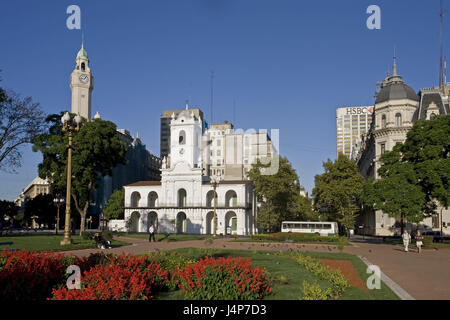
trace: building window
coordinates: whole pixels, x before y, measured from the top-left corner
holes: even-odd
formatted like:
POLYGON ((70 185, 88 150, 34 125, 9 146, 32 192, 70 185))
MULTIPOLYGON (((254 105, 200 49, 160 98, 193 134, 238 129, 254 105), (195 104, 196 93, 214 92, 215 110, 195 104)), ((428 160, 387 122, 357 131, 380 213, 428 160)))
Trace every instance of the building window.
POLYGON ((381 126, 382 128, 386 128, 386 116, 387 115, 383 114, 381 120, 381 126))
POLYGON ((402 117, 400 113, 397 113, 395 116, 395 122, 397 127, 403 126, 402 125, 402 117))
POLYGON ((381 143, 380 146, 381 151, 381 155, 385 153, 386 149, 385 151, 385 143, 381 143))
POLYGON ((217 156, 221 156, 221 150, 217 150, 217 156))
POLYGON ((81 70, 84 71, 85 71, 85 65, 84 61, 81 65, 81 70))
POLYGON ((179 134, 179 143, 180 145, 184 145, 185 143, 186 137, 185 137, 186 135, 184 130, 181 130, 179 134))
POLYGON ((219 138, 217 141, 217 146, 221 146, 221 141, 219 138))

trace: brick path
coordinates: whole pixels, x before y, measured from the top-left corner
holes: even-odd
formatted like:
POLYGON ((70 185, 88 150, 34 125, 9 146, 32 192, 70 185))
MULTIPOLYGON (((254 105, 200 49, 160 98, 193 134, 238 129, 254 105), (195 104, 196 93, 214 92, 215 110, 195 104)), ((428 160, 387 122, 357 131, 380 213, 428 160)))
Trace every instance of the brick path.
MULTIPOLYGON (((381 271, 394 281, 415 299, 450 299, 450 249, 434 250, 423 250, 421 255, 414 251, 403 252, 401 246, 369 243, 354 243, 344 248, 343 252, 365 257, 371 263, 380 267, 381 271)), ((101 252, 119 254, 144 254, 154 251, 181 248, 204 248, 246 250, 258 250, 312 252, 340 252, 335 245, 281 243, 266 243, 234 242, 229 238, 214 240, 213 244, 208 244, 203 240, 164 242, 155 242, 149 243, 147 239, 117 237, 117 240, 131 243, 131 245, 104 250, 96 249, 87 249, 68 251, 64 253, 80 256, 86 256, 94 252, 101 252)), ((416 250, 412 245, 411 249, 416 250)))

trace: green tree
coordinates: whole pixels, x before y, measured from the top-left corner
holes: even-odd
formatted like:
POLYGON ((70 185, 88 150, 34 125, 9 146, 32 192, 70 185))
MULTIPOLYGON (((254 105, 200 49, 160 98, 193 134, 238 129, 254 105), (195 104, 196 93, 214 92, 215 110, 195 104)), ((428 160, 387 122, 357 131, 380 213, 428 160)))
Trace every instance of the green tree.
POLYGON ((48 224, 49 226, 55 222, 56 214, 56 207, 53 200, 55 200, 51 194, 40 194, 35 197, 25 202, 24 219, 28 222, 30 222, 32 217, 35 216, 37 217, 36 221, 40 224, 48 224))
POLYGON ((286 158, 280 156, 279 161, 279 168, 276 174, 272 175, 265 175, 261 174, 260 168, 267 167, 259 161, 253 165, 251 169, 248 173, 248 176, 253 182, 257 198, 263 200, 262 206, 258 213, 258 218, 257 222, 259 226, 269 231, 279 231, 281 227, 281 222, 287 220, 303 220, 307 218, 311 218, 314 214, 310 206, 308 208, 308 200, 304 197, 300 196, 300 187, 298 175, 286 158))
POLYGON ((403 233, 405 219, 408 221, 417 223, 423 220, 424 216, 423 212, 423 208, 425 204, 425 195, 419 185, 416 173, 413 164, 401 161, 402 157, 400 151, 402 145, 399 144, 394 147, 392 151, 384 154, 380 157, 381 166, 378 171, 380 179, 376 181, 372 180, 367 180, 363 188, 361 199, 361 203, 366 207, 382 211, 392 217, 398 217, 401 221, 401 232, 403 233))
POLYGON ((15 168, 20 167, 22 155, 20 148, 25 144, 30 143, 35 136, 42 133, 45 129, 44 115, 40 108, 38 103, 33 103, 31 97, 22 98, 12 90, 7 91, 0 87, 0 169, 15 172, 15 168))
POLYGON ((400 150, 402 154, 401 162, 412 164, 414 170, 419 184, 426 198, 424 210, 427 214, 435 213, 435 199, 444 207, 448 209, 450 200, 450 119, 450 115, 436 116, 429 120, 419 120, 415 122, 411 130, 408 132, 406 141, 401 145, 400 150))
POLYGON ((359 210, 358 201, 363 187, 364 179, 358 171, 356 164, 343 154, 339 154, 335 162, 329 160, 323 163, 325 173, 315 176, 315 186, 312 193, 314 200, 314 205, 316 209, 320 213, 321 220, 336 221, 347 230, 355 227, 356 212, 359 210))
MULTIPOLYGON (((112 169, 119 164, 126 164, 125 154, 126 150, 125 144, 121 142, 116 131, 116 125, 111 122, 99 119, 91 121, 84 120, 79 131, 74 134, 73 141, 72 166, 72 178, 71 195, 75 206, 80 216, 80 233, 84 231, 87 210, 95 195, 94 191, 100 176, 112 175, 112 169)), ((34 144, 33 150, 42 152, 43 160, 39 167, 39 177, 47 178, 60 189, 65 189, 67 173, 67 151, 66 146, 68 139, 68 133, 63 131, 60 120, 63 113, 51 115, 46 119, 51 124, 48 132, 38 136, 33 140, 34 144)))
POLYGON ((11 221, 10 218, 14 218, 17 214, 18 212, 17 208, 14 203, 14 202, 6 200, 0 200, 0 223, 4 226, 6 225, 5 218, 9 216, 8 224, 12 223, 12 219, 11 221))
POLYGON ((113 192, 110 197, 103 212, 107 219, 124 219, 124 203, 125 191, 123 188, 113 192))

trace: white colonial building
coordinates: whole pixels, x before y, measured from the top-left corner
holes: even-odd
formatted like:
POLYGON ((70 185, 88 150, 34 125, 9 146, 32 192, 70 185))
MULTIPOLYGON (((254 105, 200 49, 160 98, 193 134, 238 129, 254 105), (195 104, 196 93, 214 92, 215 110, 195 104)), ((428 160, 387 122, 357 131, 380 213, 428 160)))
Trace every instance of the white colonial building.
POLYGON ((126 228, 132 232, 148 232, 149 225, 154 224, 159 232, 201 234, 212 234, 214 226, 214 186, 216 190, 216 202, 217 234, 231 234, 246 235, 256 233, 256 208, 252 182, 248 180, 224 180, 215 182, 203 172, 202 157, 202 120, 186 107, 185 111, 172 116, 170 124, 170 155, 162 160, 161 181, 142 181, 124 186, 125 192, 125 214, 126 228))

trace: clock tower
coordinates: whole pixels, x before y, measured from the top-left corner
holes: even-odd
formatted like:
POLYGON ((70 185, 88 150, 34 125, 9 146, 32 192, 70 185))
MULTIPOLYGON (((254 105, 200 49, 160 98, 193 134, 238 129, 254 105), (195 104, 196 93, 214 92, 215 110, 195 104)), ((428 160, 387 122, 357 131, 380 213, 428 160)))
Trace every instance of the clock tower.
POLYGON ((78 53, 76 59, 76 65, 71 75, 70 87, 72 91, 72 101, 71 112, 79 115, 89 120, 91 119, 91 95, 94 85, 94 80, 89 67, 89 60, 83 44, 82 44, 81 48, 78 53))

